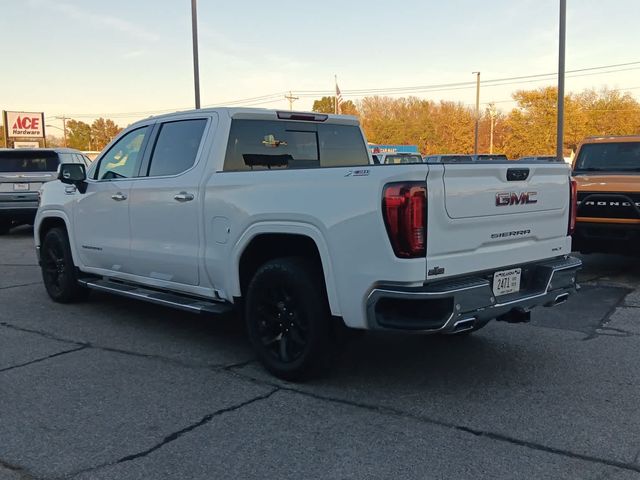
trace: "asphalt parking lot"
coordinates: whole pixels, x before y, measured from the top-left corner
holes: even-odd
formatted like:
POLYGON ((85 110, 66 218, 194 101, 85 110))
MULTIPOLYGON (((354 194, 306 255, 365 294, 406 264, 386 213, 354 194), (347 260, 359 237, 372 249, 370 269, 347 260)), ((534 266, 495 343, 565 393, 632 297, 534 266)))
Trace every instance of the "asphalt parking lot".
POLYGON ((621 479, 640 478, 640 259, 598 255, 584 257, 581 293, 562 306, 536 311, 530 324, 511 325, 494 322, 472 336, 463 338, 368 334, 353 339, 329 376, 299 385, 274 380, 256 364, 240 327, 232 319, 201 317, 94 292, 88 302, 72 305, 56 305, 47 298, 33 251, 32 229, 20 228, 0 240, 0 479, 49 479, 392 478, 532 478, 621 479))

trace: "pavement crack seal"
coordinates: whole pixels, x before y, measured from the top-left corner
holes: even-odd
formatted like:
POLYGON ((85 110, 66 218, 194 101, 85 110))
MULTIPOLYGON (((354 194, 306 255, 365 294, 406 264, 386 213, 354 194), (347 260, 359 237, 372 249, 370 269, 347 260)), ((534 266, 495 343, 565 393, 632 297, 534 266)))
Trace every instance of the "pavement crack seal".
POLYGON ((169 435, 156 445, 144 451, 134 454, 126 456, 116 461, 114 464, 118 464, 123 463, 144 457, 181 437, 183 435, 195 429, 208 423, 216 417, 230 412, 238 410, 246 406, 256 402, 265 400, 269 398, 281 388, 277 387, 265 394, 260 395, 241 403, 215 411, 215 412, 205 415, 201 420, 191 425, 169 435))
POLYGON ((22 284, 5 286, 4 287, 0 287, 0 290, 5 290, 9 289, 22 287, 29 286, 37 285, 41 285, 43 283, 40 281, 38 282, 34 282, 22 284))
POLYGON ((639 334, 625 330, 608 326, 604 326, 597 329, 595 333, 599 336, 625 337, 640 336, 639 334))
POLYGON ((603 334, 603 330, 607 329, 612 330, 616 330, 612 328, 607 326, 611 319, 611 318, 618 308, 623 307, 628 293, 615 303, 604 316, 600 322, 599 325, 594 328, 592 332, 585 337, 582 341, 587 341, 592 340, 602 335, 615 336, 628 336, 626 335, 615 335, 604 333, 603 334))
POLYGON ((34 478, 32 475, 28 474, 26 470, 21 467, 10 464, 0 459, 0 469, 4 469, 14 473, 19 476, 20 480, 30 480, 34 478))
POLYGON ((0 263, 0 266, 17 267, 39 267, 39 265, 38 264, 18 263, 0 263))
POLYGON ((131 351, 117 348, 98 345, 88 342, 74 340, 57 336, 48 332, 16 326, 7 322, 0 322, 0 326, 12 329, 17 331, 39 335, 47 339, 69 344, 85 347, 106 352, 115 353, 136 357, 161 361, 169 364, 185 368, 198 369, 204 369, 216 371, 223 371, 232 368, 240 368, 249 364, 255 360, 254 358, 232 364, 209 364, 205 363, 201 364, 191 363, 185 362, 178 359, 148 353, 131 351))
POLYGON ((229 374, 233 376, 255 384, 273 387, 280 391, 294 393, 321 401, 345 405, 367 410, 384 415, 406 418, 426 424, 447 428, 481 437, 522 447, 588 462, 640 473, 640 466, 636 463, 627 463, 575 452, 545 445, 536 442, 519 439, 502 434, 451 423, 389 407, 357 402, 355 401, 322 395, 275 383, 255 378, 236 371, 228 370, 229 374))
POLYGON ((233 369, 240 368, 242 368, 251 364, 256 361, 256 357, 254 357, 247 360, 231 364, 227 364, 219 368, 225 371, 229 371, 233 369))
POLYGON ((272 390, 265 394, 259 395, 243 402, 227 407, 218 410, 203 417, 197 422, 170 434, 157 444, 143 451, 123 457, 113 462, 106 463, 71 473, 61 478, 72 478, 82 474, 94 471, 124 463, 145 457, 157 450, 174 441, 186 434, 202 426, 207 424, 215 418, 224 414, 242 409, 244 407, 260 401, 266 400, 282 388, 275 386, 272 390))
POLYGON ((0 326, 23 332, 28 333, 36 334, 48 339, 64 343, 72 344, 85 347, 91 346, 86 342, 82 342, 65 338, 59 337, 55 335, 48 332, 32 329, 21 327, 5 322, 0 322, 0 326))
POLYGON ((85 346, 87 345, 83 345, 78 347, 53 354, 35 359, 21 364, 15 365, 0 369, 0 373, 6 372, 15 369, 20 368, 51 359, 60 356, 79 351, 89 347, 85 346))
POLYGON ((131 351, 117 348, 97 345, 89 343, 88 346, 94 349, 106 352, 113 353, 147 359, 160 361, 165 363, 184 368, 195 369, 208 369, 211 367, 206 364, 196 364, 184 362, 178 359, 163 356, 149 353, 131 351))

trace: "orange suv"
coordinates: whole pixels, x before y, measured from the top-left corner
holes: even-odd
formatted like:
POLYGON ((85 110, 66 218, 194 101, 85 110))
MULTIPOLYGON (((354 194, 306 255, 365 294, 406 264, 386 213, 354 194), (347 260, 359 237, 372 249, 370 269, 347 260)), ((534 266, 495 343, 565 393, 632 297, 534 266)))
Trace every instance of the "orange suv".
POLYGON ((585 253, 597 252, 610 253, 640 253, 640 134, 631 136, 593 137, 586 138, 579 147, 573 163, 573 176, 577 183, 577 211, 576 228, 573 238, 573 250, 585 253))

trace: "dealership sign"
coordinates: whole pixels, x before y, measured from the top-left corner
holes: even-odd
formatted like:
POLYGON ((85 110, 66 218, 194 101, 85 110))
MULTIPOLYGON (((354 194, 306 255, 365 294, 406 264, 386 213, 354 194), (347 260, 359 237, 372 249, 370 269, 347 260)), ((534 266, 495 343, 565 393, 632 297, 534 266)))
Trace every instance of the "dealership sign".
POLYGON ((44 138, 44 114, 41 112, 17 112, 5 111, 5 126, 8 138, 21 138, 25 137, 34 138, 44 138))

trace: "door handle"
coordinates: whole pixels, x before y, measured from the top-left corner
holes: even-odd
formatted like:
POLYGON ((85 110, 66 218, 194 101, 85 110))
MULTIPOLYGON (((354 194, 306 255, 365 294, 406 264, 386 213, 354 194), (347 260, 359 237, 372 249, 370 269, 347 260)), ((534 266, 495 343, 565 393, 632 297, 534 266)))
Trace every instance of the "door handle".
POLYGON ((127 199, 127 196, 124 194, 120 192, 116 192, 118 193, 112 195, 111 198, 116 201, 122 201, 127 199))
POLYGON ((173 196, 176 201, 183 202, 191 201, 194 199, 194 195, 183 191, 173 196))

